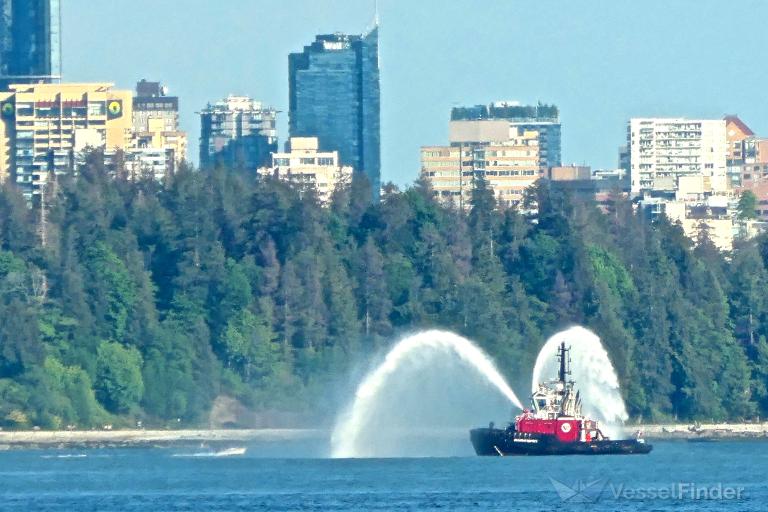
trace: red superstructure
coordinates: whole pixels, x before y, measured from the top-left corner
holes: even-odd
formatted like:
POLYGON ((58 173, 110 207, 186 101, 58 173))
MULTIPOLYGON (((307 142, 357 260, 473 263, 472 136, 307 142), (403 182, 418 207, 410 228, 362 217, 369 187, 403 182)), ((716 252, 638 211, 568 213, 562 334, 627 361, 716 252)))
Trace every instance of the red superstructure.
POLYGON ((558 355, 560 366, 557 379, 541 383, 531 398, 533 410, 526 410, 515 418, 514 431, 522 433, 554 436, 561 442, 589 442, 596 439, 604 439, 597 422, 582 415, 581 410, 581 400, 578 392, 574 392, 574 381, 566 379, 570 375, 568 350, 563 342, 559 349, 558 355))

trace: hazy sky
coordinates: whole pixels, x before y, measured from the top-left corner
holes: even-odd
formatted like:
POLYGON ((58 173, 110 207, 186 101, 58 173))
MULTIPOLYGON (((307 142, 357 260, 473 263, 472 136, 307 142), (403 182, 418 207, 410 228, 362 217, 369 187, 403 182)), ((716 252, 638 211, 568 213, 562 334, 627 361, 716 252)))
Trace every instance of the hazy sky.
MULTIPOLYGON (((379 0, 382 104, 382 179, 408 184, 419 174, 419 146, 446 143, 449 112, 453 105, 486 103, 496 100, 555 103, 560 107, 563 126, 563 160, 603 168, 617 166, 617 148, 626 138, 626 120, 632 116, 683 116, 717 117, 736 112, 756 133, 768 135, 767 69, 766 62, 768 1, 642 0, 571 1, 454 0, 379 0)), ((288 78, 287 55, 312 41, 317 33, 365 31, 372 23, 375 0, 67 0, 63 2, 63 74, 66 81, 109 81, 130 89, 138 79, 162 80, 180 100, 182 128, 189 132, 189 158, 198 161, 199 120, 195 113, 207 103, 232 93, 250 95, 280 109, 280 145, 287 137, 288 78)))

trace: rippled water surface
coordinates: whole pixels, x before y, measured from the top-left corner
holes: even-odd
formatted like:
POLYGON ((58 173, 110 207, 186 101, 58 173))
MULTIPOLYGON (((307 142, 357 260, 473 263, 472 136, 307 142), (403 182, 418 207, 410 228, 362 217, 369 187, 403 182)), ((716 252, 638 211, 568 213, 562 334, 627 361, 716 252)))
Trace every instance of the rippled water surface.
POLYGON ((617 510, 662 510, 763 511, 768 507, 768 442, 656 443, 654 452, 646 456, 602 456, 478 458, 473 456, 441 458, 385 459, 343 459, 301 458, 302 453, 313 457, 323 452, 317 447, 294 445, 248 445, 246 450, 223 451, 209 448, 53 450, 0 451, 0 510, 79 511, 120 511, 353 510, 617 510))

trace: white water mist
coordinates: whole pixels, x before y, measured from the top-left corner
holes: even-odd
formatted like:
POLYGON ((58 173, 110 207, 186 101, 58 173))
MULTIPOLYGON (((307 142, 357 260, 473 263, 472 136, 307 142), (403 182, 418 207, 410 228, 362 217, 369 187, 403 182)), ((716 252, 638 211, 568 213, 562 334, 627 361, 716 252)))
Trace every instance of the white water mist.
POLYGON ((628 416, 621 393, 617 376, 609 357, 598 336, 591 331, 578 325, 557 333, 548 339, 537 358, 533 373, 532 390, 536 390, 539 383, 557 376, 558 366, 557 353, 560 343, 564 341, 570 349, 572 378, 576 383, 576 389, 581 392, 584 415, 600 420, 602 431, 612 437, 618 437, 628 416))
MULTIPOLYGON (((413 455, 412 451, 406 447, 403 436, 428 429, 430 439, 417 445, 421 454, 441 455, 437 444, 444 421, 433 425, 423 418, 408 417, 399 426, 395 420, 409 399, 422 407, 414 413, 409 412, 408 416, 421 416, 436 404, 449 406, 442 411, 443 417, 466 414, 467 404, 471 408, 487 399, 489 393, 479 393, 478 380, 497 392, 489 395, 503 396, 503 403, 522 409, 522 404, 488 356, 469 340, 450 332, 431 330, 412 335, 398 342, 387 354, 382 363, 367 374, 358 388, 350 406, 337 420, 331 440, 333 457, 359 457, 413 455)), ((466 439, 466 428, 461 428, 461 439, 466 439)), ((498 400, 492 409, 498 410, 498 400)), ((444 436, 451 434, 443 429, 444 436)))

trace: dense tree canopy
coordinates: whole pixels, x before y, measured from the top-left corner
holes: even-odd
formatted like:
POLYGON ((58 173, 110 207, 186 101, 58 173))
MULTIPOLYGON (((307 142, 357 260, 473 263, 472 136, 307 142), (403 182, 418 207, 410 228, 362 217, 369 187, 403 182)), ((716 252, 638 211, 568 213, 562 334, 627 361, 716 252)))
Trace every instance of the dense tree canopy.
POLYGON ((367 184, 356 179, 350 188, 336 191, 331 206, 322 209, 312 193, 298 193, 287 184, 220 169, 207 173, 183 169, 164 184, 107 177, 96 158, 89 158, 76 179, 62 176, 46 195, 48 211, 43 224, 10 183, 0 189, 0 422, 5 428, 91 426, 103 422, 190 425, 204 423, 215 396, 233 396, 253 410, 310 411, 320 418, 338 410, 332 387, 406 331, 435 326, 469 336, 493 356, 513 384, 525 389, 535 356, 548 335, 575 322, 594 329, 603 340, 618 371, 631 415, 644 421, 747 418, 768 413, 768 280, 766 239, 739 242, 731 255, 720 254, 704 233, 695 247, 679 227, 663 219, 651 224, 636 214, 629 200, 616 196, 606 212, 552 192, 544 181, 532 188, 526 202, 537 207, 536 215, 497 208, 492 192, 480 182, 467 213, 437 204, 426 182, 401 191, 387 185, 380 204, 370 204, 367 184))

